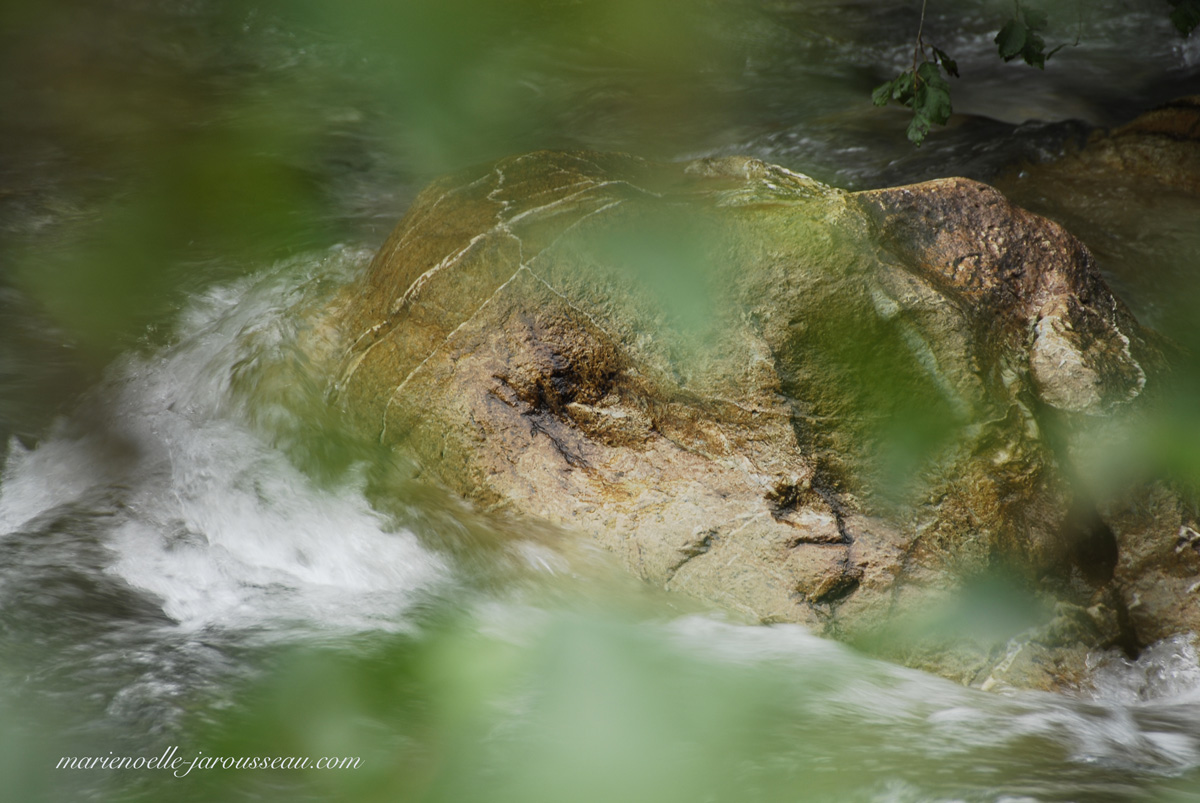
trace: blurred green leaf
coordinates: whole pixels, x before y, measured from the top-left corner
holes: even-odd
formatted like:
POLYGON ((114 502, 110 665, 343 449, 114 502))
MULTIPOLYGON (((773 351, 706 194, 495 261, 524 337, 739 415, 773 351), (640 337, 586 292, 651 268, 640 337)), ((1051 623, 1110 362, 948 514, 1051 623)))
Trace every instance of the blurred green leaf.
POLYGON ((1016 19, 1011 19, 1004 25, 996 36, 994 41, 998 46, 1000 56, 1006 61, 1010 61, 1022 53, 1026 46, 1029 30, 1023 23, 1016 19))

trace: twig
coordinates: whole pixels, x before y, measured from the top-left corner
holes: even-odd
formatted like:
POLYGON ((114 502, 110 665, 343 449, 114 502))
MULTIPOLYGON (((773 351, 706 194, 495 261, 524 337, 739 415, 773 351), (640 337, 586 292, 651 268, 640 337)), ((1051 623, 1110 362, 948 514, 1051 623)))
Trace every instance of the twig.
POLYGON ((917 38, 913 57, 912 70, 914 78, 914 85, 920 80, 917 70, 917 64, 919 56, 923 57, 923 41, 922 37, 926 8, 927 0, 922 0, 921 12, 917 38))

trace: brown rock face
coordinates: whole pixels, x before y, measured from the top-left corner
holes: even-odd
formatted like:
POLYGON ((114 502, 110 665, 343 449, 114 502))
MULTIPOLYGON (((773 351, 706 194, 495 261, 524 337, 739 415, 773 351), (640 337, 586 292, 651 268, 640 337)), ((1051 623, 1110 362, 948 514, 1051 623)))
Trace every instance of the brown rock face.
POLYGON ((1180 99, 1152 110, 1121 127, 1094 133, 1085 147, 1050 163, 1024 165, 997 179, 997 187, 1016 203, 1061 223, 1096 256, 1116 290, 1135 306, 1144 323, 1170 330, 1189 329, 1194 315, 1191 307, 1176 300, 1195 298, 1198 286, 1195 255, 1200 254, 1200 112, 1200 96, 1180 99))
POLYGON ((1093 138, 1082 152, 1072 157, 1092 171, 1113 172, 1136 176, 1194 194, 1200 194, 1200 96, 1190 96, 1173 101, 1146 113, 1125 125, 1093 138))
POLYGON ((972 579, 1002 570, 1052 609, 1030 633, 1047 657, 1018 681, 1037 686, 1088 647, 1129 638, 1124 587, 1134 588, 1143 566, 1165 562, 1190 579, 1200 568, 1158 553, 1118 554, 1113 534, 1076 489, 1042 420, 1095 421, 1141 403, 1152 355, 1133 319, 1100 279, 1085 248, 1058 225, 1014 207, 991 187, 958 179, 852 195, 743 157, 660 166, 622 155, 538 152, 437 181, 422 194, 365 274, 331 312, 345 341, 331 383, 331 399, 362 432, 413 456, 425 470, 482 507, 513 510, 592 537, 646 580, 734 608, 762 621, 798 621, 828 634, 867 643, 966 681, 1001 680, 1008 638, 966 634, 896 648, 889 638, 938 599, 948 599, 972 579))

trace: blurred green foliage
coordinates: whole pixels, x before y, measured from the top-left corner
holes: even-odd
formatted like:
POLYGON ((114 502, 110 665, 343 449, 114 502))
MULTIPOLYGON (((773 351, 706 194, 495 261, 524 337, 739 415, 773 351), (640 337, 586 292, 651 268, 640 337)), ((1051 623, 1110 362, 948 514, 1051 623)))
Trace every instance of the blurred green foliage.
POLYGON ((176 307, 182 293, 306 247, 385 233, 418 183, 466 164, 534 148, 640 143, 643 151, 667 148, 690 118, 722 116, 695 76, 729 67, 728 50, 720 45, 718 15, 681 0, 569 3, 556 0, 416 2, 238 2, 186 5, 55 0, 37 4, 6 2, 0 7, 0 106, 11 111, 0 124, 7 212, 14 233, 2 247, 8 278, 30 295, 89 358, 102 362, 176 307), (363 209, 362 184, 378 187, 380 175, 392 175, 400 198, 381 198, 380 209, 363 209))
MULTIPOLYGON (((870 660, 789 627, 740 633, 717 623, 680 628, 569 607, 553 612, 519 609, 521 624, 451 616, 416 637, 374 635, 371 640, 277 651, 264 674, 240 693, 237 706, 223 711, 197 710, 178 753, 181 758, 263 756, 361 758, 357 769, 248 770, 196 768, 182 778, 146 771, 75 771, 74 782, 92 784, 92 798, 127 801, 291 801, 553 803, 693 803, 841 803, 847 801, 983 799, 1035 791, 1064 801, 1089 790, 1123 789, 1151 801, 1165 784, 1159 775, 1068 758, 1067 745, 1032 726, 1024 737, 1007 723, 1038 710, 1037 699, 1011 702, 935 678, 870 660)), ((1053 714, 1067 723, 1084 723, 1088 706, 1066 703, 1053 714)))
POLYGON ((696 76, 737 67, 728 44, 716 36, 721 20, 716 7, 680 0, 612 0, 603 3, 554 0, 515 0, 501 4, 484 0, 452 0, 440 3, 393 3, 380 0, 352 0, 346 3, 303 2, 278 5, 280 12, 371 55, 387 55, 377 63, 385 72, 376 76, 387 104, 403 124, 394 133, 412 159, 433 173, 518 150, 575 144, 574 106, 587 106, 609 132, 592 131, 598 139, 632 128, 640 145, 652 150, 675 141, 676 129, 701 113, 721 115, 696 76))
MULTIPOLYGON (((361 653, 301 651, 288 657, 257 691, 247 708, 219 721, 191 747, 208 755, 253 755, 358 756, 364 760, 359 770, 240 773, 210 772, 152 789, 145 798, 176 787, 185 799, 328 800, 523 803, 572 803, 730 801, 838 801, 855 791, 860 795, 887 777, 887 771, 865 773, 854 757, 883 734, 856 733, 853 719, 822 716, 818 729, 797 716, 819 694, 841 684, 812 670, 795 675, 781 666, 760 666, 663 643, 651 626, 591 615, 558 613, 525 625, 516 640, 480 635, 477 624, 449 621, 421 643, 402 640, 361 653)), ((865 663, 847 653, 833 662, 865 663)))

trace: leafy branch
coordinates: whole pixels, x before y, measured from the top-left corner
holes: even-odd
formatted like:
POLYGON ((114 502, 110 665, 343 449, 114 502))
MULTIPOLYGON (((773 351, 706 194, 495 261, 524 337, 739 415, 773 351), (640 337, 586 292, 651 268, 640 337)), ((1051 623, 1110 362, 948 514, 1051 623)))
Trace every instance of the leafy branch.
POLYGON ((923 39, 923 28, 927 0, 923 0, 920 21, 911 69, 906 70, 895 78, 877 87, 871 95, 876 106, 885 106, 893 100, 913 110, 914 116, 907 129, 907 138, 919 147, 929 132, 931 124, 945 125, 952 111, 949 84, 942 75, 943 69, 948 76, 959 77, 957 63, 943 51, 932 45, 926 45, 923 39))
MULTIPOLYGON (((920 19, 911 67, 889 81, 875 88, 872 94, 874 104, 882 107, 893 101, 913 110, 913 117, 907 129, 907 138, 919 148, 933 124, 946 125, 952 110, 949 84, 944 75, 959 77, 957 63, 942 50, 924 41, 923 32, 927 0, 922 0, 920 19)), ((1014 0, 1015 15, 1002 26, 994 40, 1001 58, 1006 62, 1021 58, 1029 65, 1044 70, 1046 61, 1069 44, 1065 42, 1047 52, 1043 36, 1048 20, 1047 12, 1022 5, 1020 0, 1014 0)), ((1170 18, 1182 35, 1188 35, 1200 25, 1200 0, 1169 0, 1173 8, 1170 18)), ((1079 44, 1083 23, 1083 6, 1081 2, 1079 28, 1072 46, 1079 44)))
MULTIPOLYGON (((1060 44, 1049 52, 1045 52, 1045 42, 1040 33, 1045 27, 1049 17, 1044 11, 1022 6, 1018 0, 1014 0, 1016 15, 1004 25, 994 39, 1003 60, 1008 62, 1020 56, 1028 65, 1044 70, 1046 60, 1065 47, 1067 43, 1060 44)), ((1080 42, 1077 34, 1075 46, 1080 42)))

